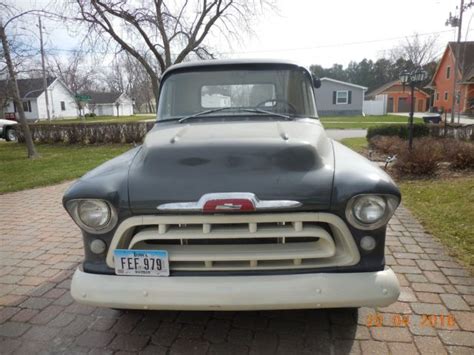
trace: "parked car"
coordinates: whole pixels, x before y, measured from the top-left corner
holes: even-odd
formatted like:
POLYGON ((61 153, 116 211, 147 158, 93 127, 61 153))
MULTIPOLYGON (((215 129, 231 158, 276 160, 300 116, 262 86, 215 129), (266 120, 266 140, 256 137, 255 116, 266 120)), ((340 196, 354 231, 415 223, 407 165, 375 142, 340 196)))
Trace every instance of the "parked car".
POLYGON ((85 259, 73 276, 71 290, 74 299, 84 304, 130 309, 239 310, 385 306, 395 302, 399 295, 399 284, 393 271, 385 265, 384 250, 387 224, 400 202, 400 192, 390 177, 370 161, 328 137, 317 115, 314 96, 318 82, 308 70, 290 62, 237 60, 190 63, 171 66, 162 76, 156 125, 146 136, 143 144, 89 172, 69 188, 62 199, 66 210, 81 229, 84 241, 85 259))
POLYGON ((18 123, 17 121, 10 120, 4 119, 0 119, 0 138, 4 139, 7 141, 15 141, 17 140, 17 136, 16 127, 18 123))

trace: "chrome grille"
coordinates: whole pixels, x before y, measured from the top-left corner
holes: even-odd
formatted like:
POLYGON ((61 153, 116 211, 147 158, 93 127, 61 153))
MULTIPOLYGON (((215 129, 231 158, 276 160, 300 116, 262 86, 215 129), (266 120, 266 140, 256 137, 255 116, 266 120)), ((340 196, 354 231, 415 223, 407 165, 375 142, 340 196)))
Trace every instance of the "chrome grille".
POLYGON ((168 250, 171 271, 217 271, 294 269, 349 265, 357 263, 360 257, 352 237, 347 227, 339 217, 324 213, 277 213, 271 214, 210 215, 154 216, 133 217, 123 222, 116 231, 107 255, 107 264, 113 268, 113 249, 168 250))

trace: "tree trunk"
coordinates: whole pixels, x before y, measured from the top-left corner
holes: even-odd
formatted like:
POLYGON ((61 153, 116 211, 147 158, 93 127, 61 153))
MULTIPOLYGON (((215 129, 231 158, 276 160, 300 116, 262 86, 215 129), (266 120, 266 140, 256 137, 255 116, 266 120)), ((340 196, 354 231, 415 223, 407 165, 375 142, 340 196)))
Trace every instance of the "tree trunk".
POLYGON ((21 100, 15 72, 11 58, 10 54, 10 50, 6 35, 5 29, 0 21, 0 36, 3 48, 4 54, 5 59, 7 64, 9 75, 12 82, 12 96, 18 111, 20 124, 24 135, 26 146, 27 146, 28 158, 32 159, 39 158, 35 148, 29 128, 28 124, 27 124, 23 107, 21 100))

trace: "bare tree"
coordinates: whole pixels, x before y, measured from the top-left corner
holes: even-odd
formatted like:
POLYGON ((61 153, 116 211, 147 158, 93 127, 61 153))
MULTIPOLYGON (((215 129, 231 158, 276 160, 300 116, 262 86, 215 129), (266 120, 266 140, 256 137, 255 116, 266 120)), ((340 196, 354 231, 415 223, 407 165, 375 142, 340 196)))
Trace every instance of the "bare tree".
POLYGON ((110 71, 105 74, 105 82, 107 85, 109 90, 119 92, 125 93, 135 101, 135 112, 154 112, 155 103, 151 80, 143 66, 132 56, 126 52, 118 55, 115 59, 110 71))
POLYGON ((24 135, 27 148, 28 158, 33 159, 38 157, 26 119, 22 103, 18 86, 15 68, 11 56, 10 47, 5 29, 11 22, 28 13, 26 12, 18 13, 14 15, 11 7, 0 2, 0 7, 2 15, 8 14, 9 18, 4 21, 2 17, 0 17, 0 39, 2 43, 3 52, 3 56, 5 60, 8 73, 11 90, 11 94, 18 111, 20 124, 24 135))
POLYGON ((434 35, 426 36, 423 39, 417 32, 411 37, 407 37, 403 43, 391 50, 390 55, 391 60, 394 62, 401 58, 412 63, 416 67, 424 66, 428 63, 435 61, 439 55, 439 48, 437 44, 438 36, 434 35))
POLYGON ((206 45, 205 40, 213 30, 221 31, 228 38, 237 38, 245 31, 250 29, 250 21, 261 7, 272 6, 272 0, 182 0, 178 1, 164 0, 145 0, 138 2, 132 2, 124 0, 76 0, 77 9, 80 15, 77 19, 88 24, 97 34, 102 35, 106 34, 118 44, 121 50, 125 51, 135 58, 145 69, 150 78, 153 90, 157 95, 159 84, 159 75, 174 63, 181 63, 189 56, 193 54, 200 58, 211 58, 212 54, 206 45))
POLYGON ((85 54, 82 50, 72 51, 68 57, 57 56, 52 58, 52 63, 49 65, 54 75, 64 82, 67 87, 74 93, 78 93, 87 90, 91 90, 96 85, 95 78, 97 76, 97 72, 91 64, 86 62, 85 54))

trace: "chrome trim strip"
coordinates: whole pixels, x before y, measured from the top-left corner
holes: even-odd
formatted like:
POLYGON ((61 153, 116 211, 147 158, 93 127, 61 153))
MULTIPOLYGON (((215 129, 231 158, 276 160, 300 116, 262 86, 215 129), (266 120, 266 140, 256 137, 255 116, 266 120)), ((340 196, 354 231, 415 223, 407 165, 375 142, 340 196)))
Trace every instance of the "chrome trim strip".
MULTIPOLYGON (((181 211, 192 212, 202 212, 203 208, 207 202, 215 200, 244 199, 251 201, 257 210, 266 210, 283 209, 300 207, 302 203, 298 201, 290 200, 259 200, 255 194, 251 193, 234 192, 232 193, 209 193, 204 195, 196 202, 190 202, 170 203, 162 204, 156 207, 160 211, 170 211, 177 212, 181 211)), ((224 210, 233 210, 232 206, 227 206, 221 209, 224 210)))

